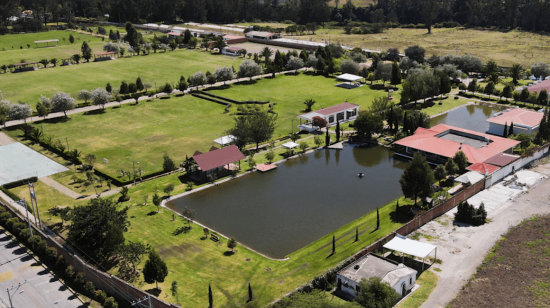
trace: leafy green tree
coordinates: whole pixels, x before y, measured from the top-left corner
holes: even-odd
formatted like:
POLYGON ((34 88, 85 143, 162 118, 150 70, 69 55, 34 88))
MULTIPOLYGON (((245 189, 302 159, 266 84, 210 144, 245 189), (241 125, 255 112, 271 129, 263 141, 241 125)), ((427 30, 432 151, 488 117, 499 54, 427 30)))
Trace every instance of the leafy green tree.
POLYGON ((537 100, 537 102, 539 105, 546 106, 548 103, 548 92, 546 89, 542 89, 539 93, 537 100))
POLYGON ((105 105, 110 102, 111 97, 110 93, 106 90, 100 87, 92 91, 90 97, 93 104, 97 106, 101 106, 104 111, 105 109, 105 105))
POLYGON ((143 255, 144 255, 149 251, 150 247, 140 242, 135 242, 129 241, 128 244, 121 245, 119 248, 118 253, 123 260, 131 265, 133 269, 132 273, 135 273, 136 269, 136 266, 140 264, 143 255))
POLYGON ((148 259, 145 264, 143 269, 144 281, 149 284, 155 282, 156 284, 156 289, 158 289, 158 282, 164 282, 165 277, 168 275, 168 269, 165 262, 162 260, 154 248, 151 248, 149 251, 148 259))
POLYGON ((73 35, 71 33, 69 36, 69 41, 72 45, 73 44, 75 40, 73 35))
POLYGON ((503 89, 502 92, 502 96, 506 98, 507 101, 508 99, 508 98, 512 97, 513 88, 510 84, 506 84, 503 89))
POLYGON ((160 206, 162 199, 157 193, 156 191, 155 194, 153 196, 152 200, 154 205, 157 206, 157 214, 160 210, 160 206))
POLYGON ((163 191, 164 191, 169 197, 172 192, 173 192, 174 188, 174 184, 173 183, 169 183, 169 184, 165 186, 163 191))
POLYGON ((449 159, 445 165, 445 170, 449 176, 453 176, 458 172, 459 168, 453 159, 449 159))
POLYGON ((177 169, 176 165, 174 162, 166 152, 163 157, 163 169, 165 172, 169 172, 173 171, 177 169))
POLYGON ((82 58, 84 58, 88 63, 92 56, 92 49, 91 49, 86 41, 85 40, 82 44, 81 49, 82 54, 82 58))
POLYGON ((57 92, 57 94, 56 92, 51 100, 52 110, 54 112, 63 112, 66 118, 68 117, 66 112, 75 108, 75 102, 73 98, 67 93, 63 92, 57 92))
POLYGON ((446 178, 447 174, 443 164, 441 164, 437 166, 434 171, 434 175, 435 179, 439 182, 444 179, 446 178))
POLYGON ((422 198, 427 197, 432 194, 432 188, 431 186, 434 181, 434 176, 431 168, 424 157, 420 153, 416 152, 411 160, 407 165, 405 170, 400 180, 402 191, 405 197, 414 199, 415 205, 418 197, 422 198))
POLYGON ((417 45, 413 46, 411 46, 405 49, 405 55, 412 60, 417 62, 420 63, 424 63, 425 59, 424 60, 425 54, 425 50, 424 48, 417 45))
POLYGON ((484 90, 484 93, 489 95, 489 99, 494 92, 495 90, 495 84, 491 81, 489 81, 484 90))
POLYGON ((457 151, 453 157, 452 159, 456 164, 458 166, 459 170, 461 173, 465 172, 466 168, 468 165, 468 159, 464 152, 462 151, 457 151))
POLYGON ((449 77, 445 72, 438 70, 434 70, 434 75, 438 77, 439 79, 439 93, 442 94, 446 94, 450 92, 452 87, 451 86, 451 82, 449 77))
POLYGON ((383 127, 383 118, 381 115, 368 112, 360 112, 354 124, 356 131, 358 137, 362 139, 370 139, 373 133, 378 133, 382 131, 383 127))
POLYGON ((359 284, 360 290, 354 300, 357 303, 363 307, 390 308, 396 303, 396 294, 392 287, 386 282, 382 282, 381 278, 377 277, 372 277, 367 280, 363 278, 359 284))
POLYGON ((474 78, 468 85, 468 91, 472 92, 474 95, 477 89, 477 79, 474 78))
POLYGON ((68 227, 68 239, 77 245, 85 251, 94 255, 102 255, 107 256, 124 243, 124 237, 120 238, 121 232, 125 232, 130 224, 127 213, 129 208, 125 207, 119 210, 117 205, 110 199, 95 198, 90 200, 87 205, 75 205, 71 211, 70 220, 71 224, 68 227))
POLYGON ((234 248, 237 246, 237 242, 235 238, 233 237, 232 237, 228 240, 227 245, 227 246, 230 250, 231 248, 231 252, 234 252, 234 248))
POLYGON ((522 149, 526 149, 527 148, 531 145, 531 137, 528 135, 524 133, 519 133, 514 139, 521 142, 520 144, 520 148, 522 149))
POLYGON ((177 281, 173 281, 171 285, 170 291, 171 291, 172 296, 176 298, 176 302, 179 303, 178 292, 178 287, 179 289, 178 283, 177 281))
POLYGON ((144 90, 144 86, 142 81, 140 77, 138 77, 135 84, 138 91, 142 91, 144 90))

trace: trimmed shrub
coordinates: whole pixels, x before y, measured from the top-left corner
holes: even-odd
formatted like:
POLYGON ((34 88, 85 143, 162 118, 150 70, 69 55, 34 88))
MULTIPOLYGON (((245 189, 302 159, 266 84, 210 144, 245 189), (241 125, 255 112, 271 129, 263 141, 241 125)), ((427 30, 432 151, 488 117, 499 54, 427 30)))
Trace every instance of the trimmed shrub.
POLYGON ((477 210, 474 206, 470 205, 465 200, 458 205, 457 210, 455 214, 455 220, 459 222, 467 223, 472 225, 477 226, 481 225, 485 223, 487 217, 487 213, 482 202, 477 210))
POLYGON ((67 264, 67 263, 63 255, 58 255, 56 263, 56 267, 57 267, 62 270, 64 270, 67 264))
POLYGON ((95 297, 96 301, 97 301, 102 304, 106 301, 107 295, 104 291, 98 289, 98 290, 95 291, 95 297))
POLYGON ((30 234, 30 230, 28 228, 20 230, 19 235, 19 239, 23 242, 27 243, 28 238, 29 240, 30 234))
POLYGON ((46 249, 46 256, 49 260, 54 261, 57 259, 58 255, 57 251, 54 247, 50 247, 46 249))
POLYGON ((36 235, 31 236, 28 240, 28 243, 33 246, 33 249, 41 240, 40 236, 36 235))
POLYGON ((65 270, 65 274, 66 274, 68 278, 72 279, 75 275, 76 272, 73 266, 71 265, 69 265, 65 270))
POLYGON ((84 283, 85 279, 85 277, 84 273, 79 272, 76 276, 74 281, 77 283, 84 283))
POLYGON ((103 304, 105 308, 118 308, 118 304, 113 297, 108 297, 103 304))
POLYGON ((20 235, 18 234, 28 226, 24 223, 18 220, 16 223, 14 223, 12 228, 14 236, 15 235, 20 235))
POLYGON ((13 217, 13 218, 8 219, 6 223, 6 227, 9 231, 13 231, 13 226, 20 221, 19 220, 17 217, 13 217))
POLYGON ((5 225, 7 221, 7 220, 11 218, 11 213, 9 212, 4 212, 0 214, 0 224, 5 225))
POLYGON ((93 295, 95 291, 95 287, 92 281, 87 281, 84 286, 84 289, 89 295, 93 295))
POLYGON ((16 201, 21 200, 22 198, 18 196, 18 195, 7 189, 2 186, 0 186, 0 191, 1 191, 7 195, 7 196, 16 201))
POLYGON ((21 186, 23 185, 27 185, 28 182, 32 182, 33 183, 38 181, 37 177, 33 177, 25 179, 24 179, 8 183, 3 185, 4 188, 9 189, 21 186))
POLYGON ((38 243, 37 248, 36 250, 38 254, 43 255, 46 253, 47 246, 47 242, 43 240, 40 240, 38 243))

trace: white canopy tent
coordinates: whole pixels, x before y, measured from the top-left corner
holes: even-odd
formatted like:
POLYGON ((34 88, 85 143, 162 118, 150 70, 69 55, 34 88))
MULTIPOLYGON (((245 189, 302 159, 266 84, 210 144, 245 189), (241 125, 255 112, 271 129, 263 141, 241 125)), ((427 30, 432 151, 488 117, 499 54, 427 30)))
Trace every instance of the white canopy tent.
POLYGON ((228 145, 235 141, 236 139, 237 138, 232 135, 226 135, 228 136, 223 136, 214 140, 213 142, 222 146, 228 145))
POLYGON ((382 246, 387 249, 397 251, 417 257, 422 258, 423 261, 422 270, 424 270, 424 259, 435 250, 434 263, 437 255, 437 246, 409 239, 401 235, 397 234, 394 238, 384 245, 382 246))
POLYGON ((360 80, 364 78, 363 77, 351 74, 346 73, 338 76, 337 77, 338 80, 342 80, 350 82, 355 82, 360 80))
POLYGON ((484 175, 478 172, 474 171, 470 171, 458 177, 453 181, 457 182, 461 182, 460 183, 472 185, 484 179, 484 175))
POLYGON ((294 142, 288 142, 282 145, 282 146, 288 149, 292 149, 297 147, 300 145, 294 142))

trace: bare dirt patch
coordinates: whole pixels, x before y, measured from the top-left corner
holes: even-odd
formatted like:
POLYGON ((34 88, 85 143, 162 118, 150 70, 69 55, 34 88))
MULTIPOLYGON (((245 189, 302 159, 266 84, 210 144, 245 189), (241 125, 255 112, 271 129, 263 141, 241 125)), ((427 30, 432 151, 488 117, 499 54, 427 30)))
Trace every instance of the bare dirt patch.
POLYGON ((450 304, 450 307, 550 307, 550 285, 549 281, 550 267, 550 215, 527 219, 521 224, 511 229, 500 242, 496 244, 472 279, 450 304))

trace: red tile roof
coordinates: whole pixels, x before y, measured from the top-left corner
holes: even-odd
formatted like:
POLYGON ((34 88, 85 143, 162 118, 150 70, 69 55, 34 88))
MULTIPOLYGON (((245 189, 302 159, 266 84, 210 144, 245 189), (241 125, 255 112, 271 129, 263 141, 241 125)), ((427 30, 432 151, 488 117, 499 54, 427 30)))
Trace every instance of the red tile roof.
POLYGON ((542 89, 546 89, 549 93, 550 91, 550 80, 544 80, 538 84, 528 87, 528 90, 531 92, 538 92, 542 90, 542 89))
POLYGON ((235 35, 226 35, 222 37, 225 38, 223 39, 229 40, 238 39, 242 39, 246 37, 235 35))
POLYGON ((329 115, 335 113, 336 113, 350 109, 355 107, 359 107, 359 105, 354 104, 346 102, 341 104, 340 104, 326 108, 314 111, 316 113, 324 115, 329 115))
POLYGON ((512 148, 521 142, 496 136, 488 135, 477 132, 442 124, 440 124, 428 129, 422 128, 418 128, 413 135, 400 140, 394 143, 400 145, 449 158, 453 157, 459 150, 463 151, 467 157, 470 163, 474 163, 483 162, 487 159, 512 148), (457 142, 440 138, 435 136, 451 130, 461 132, 473 135, 485 137, 493 141, 488 145, 479 149, 476 149, 466 144, 461 145, 457 142))
POLYGON ((181 34, 182 33, 173 32, 169 32, 168 35, 176 36, 180 36, 181 34))
POLYGON ((210 170, 215 168, 224 166, 237 161, 244 159, 245 157, 238 148, 237 146, 233 145, 206 153, 193 156, 193 158, 195 161, 203 171, 210 170))
POLYGON ((490 118, 486 120, 487 122, 499 124, 503 125, 506 124, 510 125, 512 122, 516 125, 521 125, 529 127, 535 127, 539 125, 542 118, 543 114, 538 112, 519 108, 515 108, 505 112, 498 116, 490 118))
POLYGON ((500 168, 486 163, 476 163, 466 168, 467 169, 473 171, 479 172, 479 173, 483 174, 487 171, 488 174, 491 174, 500 168))
POLYGON ((507 165, 515 161, 520 158, 520 157, 521 156, 502 153, 496 155, 485 160, 485 163, 494 165, 502 167, 507 165))

